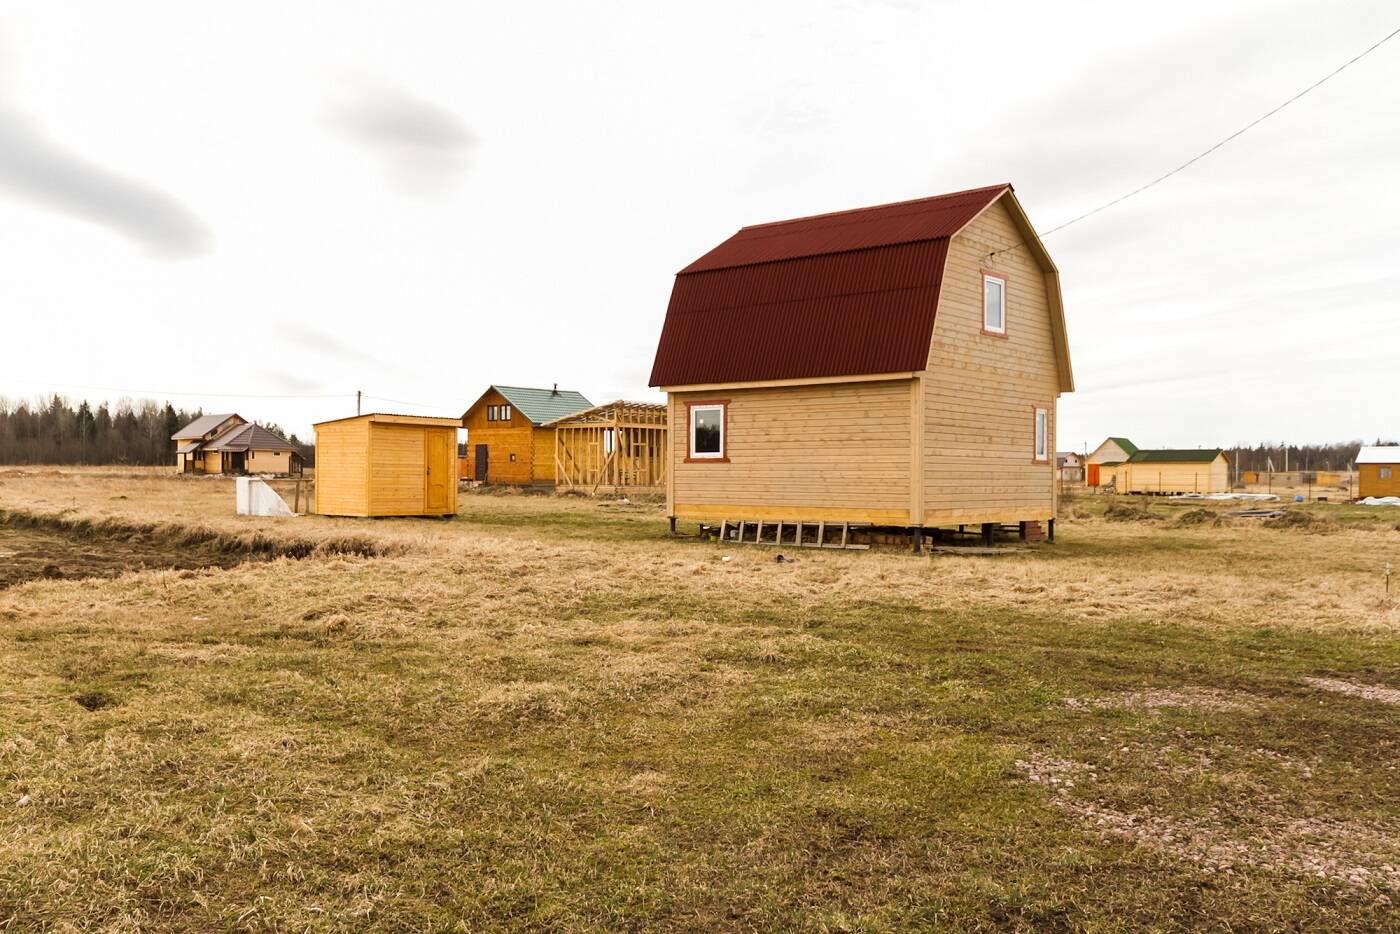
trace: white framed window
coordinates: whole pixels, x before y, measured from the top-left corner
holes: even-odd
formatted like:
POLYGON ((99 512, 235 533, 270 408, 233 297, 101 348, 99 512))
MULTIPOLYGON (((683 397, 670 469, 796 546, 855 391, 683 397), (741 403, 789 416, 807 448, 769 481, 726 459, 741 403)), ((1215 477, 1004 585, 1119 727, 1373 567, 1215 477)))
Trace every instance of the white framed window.
POLYGON ((488 405, 487 410, 487 421, 492 422, 496 420, 496 413, 497 407, 494 405, 488 405))
POLYGON ((1006 278, 992 273, 983 272, 983 330, 989 334, 1006 335, 1006 278))
POLYGON ((1036 406, 1034 410, 1034 460, 1038 462, 1049 462, 1049 414, 1048 409, 1036 406))
POLYGON ((1392 479, 1392 467, 1378 467, 1378 479, 1392 479))
POLYGON ((498 420, 503 421, 510 421, 512 409, 510 405, 502 405, 498 407, 498 420))
POLYGON ((689 447, 688 452, 690 460, 726 461, 727 402, 706 402, 689 404, 689 447))

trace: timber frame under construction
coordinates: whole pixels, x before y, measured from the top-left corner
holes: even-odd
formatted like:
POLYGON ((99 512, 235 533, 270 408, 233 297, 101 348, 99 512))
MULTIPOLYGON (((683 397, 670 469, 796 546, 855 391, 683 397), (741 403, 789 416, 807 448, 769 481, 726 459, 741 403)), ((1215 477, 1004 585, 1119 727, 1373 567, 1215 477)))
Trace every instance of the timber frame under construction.
POLYGON ((662 491, 666 486, 668 455, 667 405, 617 400, 549 422, 546 426, 555 429, 555 482, 558 490, 582 490, 590 493, 641 490, 662 491))

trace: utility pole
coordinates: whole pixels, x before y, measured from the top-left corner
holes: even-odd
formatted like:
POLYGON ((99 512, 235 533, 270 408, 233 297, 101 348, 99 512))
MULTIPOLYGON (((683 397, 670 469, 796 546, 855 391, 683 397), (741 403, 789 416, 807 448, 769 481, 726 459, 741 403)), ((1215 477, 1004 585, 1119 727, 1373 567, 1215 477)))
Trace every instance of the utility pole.
POLYGON ((362 391, 357 390, 356 395, 356 414, 358 417, 361 413, 361 403, 362 391))

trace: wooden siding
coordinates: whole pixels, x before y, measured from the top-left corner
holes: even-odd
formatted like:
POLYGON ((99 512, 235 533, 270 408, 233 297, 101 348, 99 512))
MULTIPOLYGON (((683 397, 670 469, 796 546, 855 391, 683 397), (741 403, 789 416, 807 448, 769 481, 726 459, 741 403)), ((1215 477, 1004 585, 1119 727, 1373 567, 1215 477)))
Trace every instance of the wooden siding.
POLYGON ((254 451, 250 450, 245 459, 245 470, 249 473, 278 473, 285 474, 290 472, 290 464, 291 452, 281 451, 254 451))
POLYGON ((1146 461, 1101 468, 1101 478, 1105 483, 1112 477, 1117 493, 1163 493, 1172 494, 1194 492, 1209 493, 1230 491, 1228 460, 1222 453, 1209 463, 1156 462, 1146 461))
POLYGON ((1388 465, 1376 464, 1357 464, 1358 480, 1358 498, 1371 497, 1400 496, 1400 462, 1388 465), (1381 478, 1379 472, 1382 467, 1389 469, 1391 474, 1390 478, 1381 478))
POLYGON ((1128 452, 1124 451, 1117 443, 1109 439, 1104 442, 1093 452, 1089 456, 1086 462, 1092 464, 1100 464, 1126 461, 1129 456, 1128 452))
POLYGON ((487 407, 491 405, 509 405, 508 400, 492 389, 462 419, 468 434, 466 456, 461 459, 461 477, 475 479, 476 444, 486 444, 488 449, 486 482, 491 484, 520 485, 554 482, 554 438, 552 429, 535 428, 530 420, 512 407, 509 421, 487 421, 487 407))
POLYGON ((922 523, 927 526, 1048 519, 1054 517, 1056 405, 1059 381, 1045 272, 1027 249, 1017 249, 989 258, 987 254, 1023 242, 1022 234, 1002 202, 996 202, 951 241, 934 328, 928 369, 923 376, 922 523), (1005 336, 983 332, 983 270, 1005 278, 1005 336), (1048 409, 1047 460, 1034 463, 1036 407, 1048 409))
POLYGON ((370 423, 366 418, 322 424, 316 429, 315 510, 319 515, 369 515, 368 486, 370 423))
POLYGON ((671 393, 668 399, 668 421, 673 428, 668 489, 672 515, 692 519, 755 518, 820 519, 905 525, 908 517, 910 465, 911 393, 909 380, 732 390, 724 395, 728 400, 725 446, 728 462, 686 462, 689 449, 686 402, 702 402, 716 397, 710 393, 671 393))
POLYGON ((358 516, 405 516, 450 514, 456 512, 455 481, 455 426, 381 422, 366 417, 317 425, 316 513, 327 515, 358 516), (428 503, 428 489, 435 484, 441 493, 439 503, 428 503), (436 462, 429 462, 429 450, 436 452, 436 462))

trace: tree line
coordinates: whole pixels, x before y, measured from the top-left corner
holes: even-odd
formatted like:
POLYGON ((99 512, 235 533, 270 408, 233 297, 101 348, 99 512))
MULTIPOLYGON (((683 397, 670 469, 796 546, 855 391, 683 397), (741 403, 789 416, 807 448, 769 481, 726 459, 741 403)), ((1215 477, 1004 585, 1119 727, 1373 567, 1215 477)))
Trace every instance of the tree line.
MULTIPOLYGON (((46 400, 31 401, 0 399, 0 464, 111 465, 175 465, 173 434, 185 425, 204 414, 201 409, 178 409, 168 402, 120 400, 113 407, 104 402, 94 408, 85 400, 76 404, 56 394, 46 400)), ((286 436, 276 424, 262 423, 268 429, 278 432, 299 448, 307 465, 313 464, 314 448, 301 442, 294 434, 286 436)))
POLYGON ((1395 444, 1394 440, 1377 439, 1372 442, 1355 441, 1327 444, 1308 444, 1296 445, 1272 442, 1266 442, 1253 445, 1239 445, 1225 449, 1241 471, 1337 471, 1351 469, 1363 444, 1395 444))

